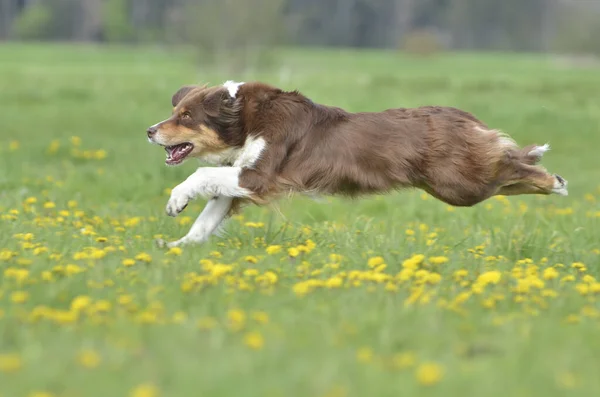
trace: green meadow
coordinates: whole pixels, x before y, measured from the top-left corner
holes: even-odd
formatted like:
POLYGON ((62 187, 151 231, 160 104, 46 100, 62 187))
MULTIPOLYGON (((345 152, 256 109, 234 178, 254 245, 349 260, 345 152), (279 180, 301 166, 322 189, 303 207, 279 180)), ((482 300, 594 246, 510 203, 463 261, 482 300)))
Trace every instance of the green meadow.
POLYGON ((190 52, 152 48, 2 44, 0 56, 0 397, 69 397, 292 396, 313 397, 396 396, 600 396, 600 203, 599 152, 600 144, 600 67, 539 55, 444 53, 425 58, 380 51, 283 50, 269 68, 233 75, 199 67, 190 52), (425 105, 451 105, 471 112, 491 126, 509 133, 520 145, 551 143, 542 165, 569 180, 569 196, 496 197, 471 208, 452 208, 417 190, 355 200, 324 198, 319 202, 295 196, 270 207, 249 207, 228 222, 227 234, 202 245, 167 250, 157 247, 154 239, 176 240, 186 233, 205 202, 195 201, 176 219, 164 214, 169 192, 199 166, 191 160, 176 169, 164 166, 165 151, 146 142, 146 128, 171 114, 170 96, 181 86, 192 83, 219 84, 228 79, 240 81, 260 80, 288 89, 297 89, 315 101, 359 112, 425 105))

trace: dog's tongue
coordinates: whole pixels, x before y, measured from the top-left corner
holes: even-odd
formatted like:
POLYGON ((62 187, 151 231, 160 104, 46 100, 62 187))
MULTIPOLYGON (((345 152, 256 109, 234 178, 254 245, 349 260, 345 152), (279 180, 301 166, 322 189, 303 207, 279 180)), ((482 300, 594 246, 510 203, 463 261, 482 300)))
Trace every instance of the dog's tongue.
POLYGON ((185 143, 184 144, 174 145, 175 146, 164 147, 167 153, 166 164, 176 164, 182 161, 191 151, 193 147, 190 143, 185 143))

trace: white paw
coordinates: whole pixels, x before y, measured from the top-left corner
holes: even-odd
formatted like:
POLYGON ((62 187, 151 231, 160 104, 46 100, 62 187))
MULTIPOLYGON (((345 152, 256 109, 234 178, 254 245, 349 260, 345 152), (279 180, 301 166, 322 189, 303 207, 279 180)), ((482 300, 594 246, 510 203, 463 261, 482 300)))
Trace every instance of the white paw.
POLYGON ((166 207, 166 213, 170 216, 175 217, 185 209, 190 201, 190 197, 186 194, 185 194, 179 189, 175 188, 172 192, 169 200, 166 207))
POLYGON ((554 176, 555 179, 554 184, 553 190, 552 188, 552 193, 557 194, 563 196, 568 196, 568 192, 567 187, 568 183, 565 179, 560 176, 556 174, 554 176))

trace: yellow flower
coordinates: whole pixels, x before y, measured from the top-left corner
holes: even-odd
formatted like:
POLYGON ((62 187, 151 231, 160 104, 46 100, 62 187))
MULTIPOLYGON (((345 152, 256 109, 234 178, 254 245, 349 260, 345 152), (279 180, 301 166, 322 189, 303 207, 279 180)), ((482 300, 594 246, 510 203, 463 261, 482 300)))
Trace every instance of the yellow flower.
POLYGON ((266 253, 270 255, 275 254, 280 252, 282 248, 280 245, 271 245, 266 248, 266 253))
POLYGON ((106 150, 102 149, 101 149, 94 151, 94 156, 97 160, 101 160, 106 158, 107 157, 107 153, 106 150))
POLYGON ((241 310, 237 309, 233 309, 228 312, 229 327, 234 331, 238 331, 242 329, 245 325, 246 317, 245 313, 241 310))
POLYGON ((578 283, 580 284, 576 284, 575 289, 582 295, 587 295, 589 292, 590 288, 588 284, 578 283))
POLYGON ((440 274, 436 273, 429 273, 426 280, 430 284, 438 284, 441 280, 442 278, 440 274))
POLYGON ((392 358, 393 365, 397 368, 399 369, 403 369, 408 368, 414 366, 416 362, 416 358, 413 352, 405 352, 403 353, 399 353, 395 354, 392 358))
POLYGON ((10 298, 13 303, 19 304, 23 303, 27 301, 29 297, 29 293, 24 291, 15 291, 11 293, 11 297, 10 298))
POLYGON ((337 288, 343 285, 343 279, 338 276, 334 276, 326 281, 325 283, 326 287, 331 288, 337 288))
POLYGON ((419 366, 416 371, 416 377, 418 382, 423 385, 428 386, 436 384, 442 380, 444 373, 443 367, 435 363, 427 362, 420 365, 419 366))
POLYGON ((135 256, 135 259, 138 261, 149 263, 152 261, 152 257, 148 254, 144 252, 142 252, 135 256))
POLYGON ((587 283, 591 284, 596 282, 596 280, 593 276, 589 275, 586 275, 582 277, 582 280, 587 283))
POLYGON ((259 274, 259 270, 251 268, 249 269, 244 270, 243 275, 247 277, 253 277, 258 275, 259 274))
POLYGON ((468 275, 468 271, 464 269, 458 269, 460 270, 456 270, 453 274, 453 277, 455 281, 460 281, 460 280, 468 275))
POLYGON ((248 332, 244 337, 244 343, 249 347, 254 350, 261 350, 264 345, 264 339, 260 333, 256 332, 248 332))
POLYGON ((74 312, 80 311, 90 306, 90 305, 92 301, 90 297, 88 296, 76 296, 71 303, 71 310, 76 311, 74 312))
POLYGON ((569 372, 563 372, 558 375, 556 379, 556 382, 558 386, 564 389, 572 389, 576 387, 577 385, 577 380, 574 374, 569 372))
POLYGON ((182 253, 182 248, 178 247, 172 247, 168 250, 167 255, 169 255, 180 256, 182 253))
POLYGON ((500 271, 494 270, 492 271, 488 271, 483 273, 478 276, 477 283, 481 284, 484 286, 490 284, 498 284, 501 279, 502 274, 500 271))
POLYGON ((19 355, 15 354, 0 354, 0 372, 9 373, 17 372, 21 369, 22 365, 22 361, 19 355))
POLYGON ((288 249, 288 255, 291 257, 296 257, 300 254, 300 250, 299 249, 295 247, 292 247, 288 249))
POLYGON ((301 282, 297 283, 293 286, 293 290, 295 294, 299 296, 303 296, 310 292, 312 290, 312 286, 308 282, 304 281, 306 282, 301 282))
POLYGON ((252 313, 252 317, 254 320, 255 321, 260 324, 264 324, 268 323, 269 319, 269 317, 267 313, 265 312, 260 311, 252 313))
POLYGON ((368 363, 372 361, 374 355, 372 349, 368 347, 361 347, 363 348, 358 349, 356 353, 356 357, 358 362, 363 363, 368 363))
POLYGON ((373 268, 377 267, 381 265, 385 262, 383 257, 379 256, 375 256, 377 257, 370 257, 367 263, 368 267, 373 268))
POLYGON ((37 202, 37 198, 35 197, 29 197, 24 200, 25 205, 26 204, 31 205, 36 203, 37 202))
POLYGON ((258 259, 254 256, 245 256, 244 260, 250 263, 256 264, 258 261, 258 259))
POLYGON ((551 280, 557 278, 559 275, 558 271, 555 268, 551 267, 550 268, 546 268, 543 273, 543 278, 547 280, 551 280))
POLYGON ((95 368, 101 363, 101 358, 99 354, 93 350, 87 349, 81 351, 78 355, 77 360, 79 364, 86 368, 91 369, 95 368))
POLYGON ((50 201, 49 202, 45 202, 43 206, 46 209, 52 209, 56 207, 55 203, 50 201))
POLYGON ((337 263, 342 261, 343 257, 342 255, 336 254, 330 254, 329 256, 329 260, 332 262, 337 263))
POLYGON ((159 393, 157 388, 152 384, 141 384, 132 390, 129 396, 132 397, 158 397, 159 393))
POLYGON ((434 257, 430 257, 429 259, 429 262, 434 265, 440 265, 448 262, 449 260, 447 257, 443 256, 438 256, 434 257))
POLYGON ((122 265, 126 267, 130 267, 134 265, 135 265, 136 261, 133 259, 127 258, 122 260, 122 265))
POLYGON ((15 151, 20 148, 20 143, 18 141, 14 141, 14 140, 9 143, 9 150, 11 151, 15 151))

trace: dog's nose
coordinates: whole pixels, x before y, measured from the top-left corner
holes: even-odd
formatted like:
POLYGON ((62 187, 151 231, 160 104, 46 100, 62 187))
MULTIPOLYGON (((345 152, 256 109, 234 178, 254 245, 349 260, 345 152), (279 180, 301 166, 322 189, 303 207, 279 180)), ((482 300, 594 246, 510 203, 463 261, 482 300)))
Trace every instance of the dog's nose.
POLYGON ((147 129, 147 134, 149 138, 156 134, 157 130, 156 126, 152 126, 147 129))

